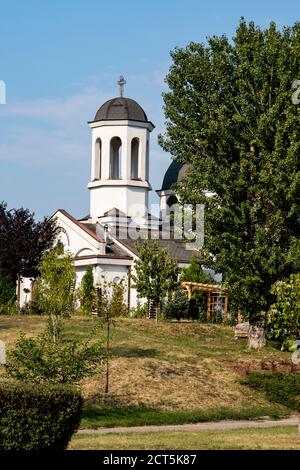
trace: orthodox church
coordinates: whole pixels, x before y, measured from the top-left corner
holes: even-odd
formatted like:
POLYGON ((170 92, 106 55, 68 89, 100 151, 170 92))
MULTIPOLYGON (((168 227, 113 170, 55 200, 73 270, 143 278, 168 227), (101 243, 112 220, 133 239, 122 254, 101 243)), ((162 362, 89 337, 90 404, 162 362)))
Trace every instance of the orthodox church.
MULTIPOLYGON (((90 195, 90 207, 89 214, 79 220, 61 208, 53 216, 59 228, 59 242, 63 244, 65 249, 73 254, 76 273, 76 282, 79 287, 88 266, 93 265, 95 285, 101 285, 104 280, 108 282, 118 282, 123 278, 126 288, 126 296, 129 309, 137 305, 137 293, 131 282, 131 274, 134 269, 134 261, 139 255, 136 240, 151 240, 156 239, 160 246, 166 249, 179 266, 185 267, 189 265, 191 258, 195 255, 195 251, 187 249, 184 241, 175 239, 164 234, 162 218, 149 214, 149 193, 152 189, 149 180, 149 168, 151 163, 150 136, 154 126, 140 105, 134 100, 123 96, 125 80, 120 76, 120 96, 110 99, 99 108, 93 120, 88 123, 91 129, 92 144, 91 161, 91 176, 88 188, 90 195)), ((157 191, 160 201, 160 215, 167 214, 168 208, 177 201, 171 186, 184 176, 185 168, 173 161, 164 176, 161 189, 157 191)))

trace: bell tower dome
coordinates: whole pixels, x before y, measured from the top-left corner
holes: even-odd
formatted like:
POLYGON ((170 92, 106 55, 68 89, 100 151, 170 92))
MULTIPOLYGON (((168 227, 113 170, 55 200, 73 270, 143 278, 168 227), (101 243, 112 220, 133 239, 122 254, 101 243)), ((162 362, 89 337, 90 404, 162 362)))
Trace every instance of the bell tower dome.
POLYGON ((148 194, 151 189, 149 181, 149 148, 150 132, 154 129, 154 125, 149 121, 146 114, 140 105, 132 99, 124 97, 124 86, 126 82, 122 76, 118 82, 120 89, 120 96, 109 100, 102 105, 97 112, 93 121, 88 123, 92 130, 92 152, 91 179, 88 185, 90 192, 90 216, 94 221, 103 216, 112 209, 116 209, 130 217, 139 217, 148 214, 148 194))

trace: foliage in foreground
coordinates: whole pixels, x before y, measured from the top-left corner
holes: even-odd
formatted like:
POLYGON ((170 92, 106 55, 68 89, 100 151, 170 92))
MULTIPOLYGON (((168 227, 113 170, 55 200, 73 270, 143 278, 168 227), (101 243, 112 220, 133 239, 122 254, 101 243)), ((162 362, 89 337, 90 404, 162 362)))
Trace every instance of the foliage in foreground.
POLYGON ((104 361, 103 344, 101 341, 91 344, 87 341, 84 342, 76 340, 65 342, 61 339, 53 343, 48 333, 44 333, 36 338, 28 338, 21 334, 14 348, 7 353, 6 376, 26 383, 75 384, 85 377, 90 376, 97 372, 98 366, 104 361))
POLYGON ((79 392, 75 389, 64 386, 34 385, 15 383, 1 383, 0 388, 0 450, 49 450, 53 451, 62 450, 66 448, 72 436, 79 427, 82 408, 82 399, 79 392))
POLYGON ((269 400, 273 402, 279 403, 291 409, 300 411, 300 373, 269 372, 253 372, 247 376, 247 379, 243 382, 256 390, 265 391, 269 400))
POLYGON ((300 178, 300 121, 299 104, 292 103, 293 83, 300 75, 300 23, 280 31, 273 22, 264 30, 242 19, 232 41, 224 35, 210 37, 206 44, 191 43, 185 48, 177 48, 171 53, 172 63, 166 81, 170 90, 164 94, 164 108, 167 121, 165 135, 160 137, 162 147, 173 155, 177 162, 188 165, 187 175, 177 189, 182 204, 205 204, 205 251, 207 258, 205 265, 225 274, 230 296, 236 306, 240 305, 242 314, 253 323, 259 322, 275 300, 269 290, 278 279, 283 279, 299 270, 300 246, 299 190, 300 178))
POLYGON ((279 338, 283 340, 282 349, 285 350, 290 350, 295 340, 299 338, 300 328, 300 274, 290 276, 289 280, 276 282, 272 288, 272 292, 276 297, 276 302, 272 305, 267 318, 267 322, 271 329, 270 333, 275 339, 279 338))

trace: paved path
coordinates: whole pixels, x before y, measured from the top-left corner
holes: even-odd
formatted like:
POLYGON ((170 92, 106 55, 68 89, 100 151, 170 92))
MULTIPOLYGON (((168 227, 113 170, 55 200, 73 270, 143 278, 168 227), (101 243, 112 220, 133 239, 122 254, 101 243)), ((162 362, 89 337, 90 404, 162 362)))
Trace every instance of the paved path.
POLYGON ((288 418, 276 420, 266 417, 256 420, 227 420, 216 422, 207 422, 194 424, 172 425, 153 425, 145 426, 104 428, 90 429, 79 429, 78 434, 97 434, 120 433, 136 432, 140 433, 147 432, 176 431, 188 431, 211 430, 220 430, 244 428, 268 428, 282 426, 296 426, 299 422, 299 418, 297 415, 293 415, 288 418))

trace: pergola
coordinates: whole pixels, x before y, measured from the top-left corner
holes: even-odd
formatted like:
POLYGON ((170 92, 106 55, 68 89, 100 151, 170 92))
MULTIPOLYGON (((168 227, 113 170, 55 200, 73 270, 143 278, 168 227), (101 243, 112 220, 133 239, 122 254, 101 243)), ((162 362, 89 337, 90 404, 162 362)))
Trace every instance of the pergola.
POLYGON ((198 291, 203 292, 207 294, 207 321, 211 321, 215 316, 217 312, 221 313, 223 318, 224 324, 227 320, 228 297, 224 288, 220 285, 207 284, 201 283, 191 282, 187 282, 183 281, 185 282, 181 282, 181 286, 187 290, 188 294, 188 298, 191 299, 194 291, 198 291))

